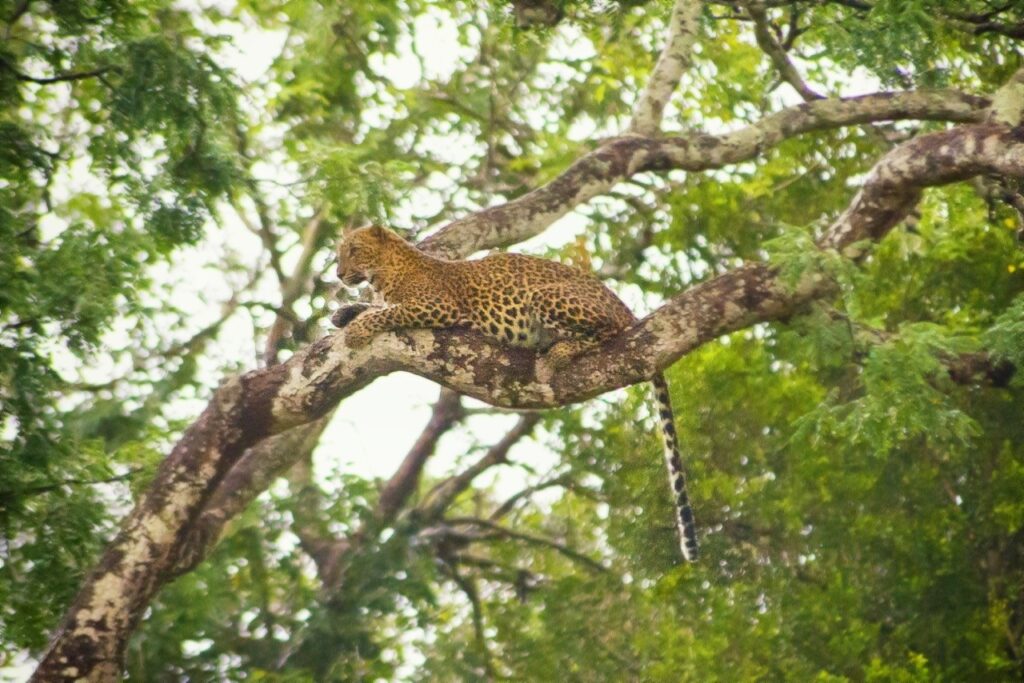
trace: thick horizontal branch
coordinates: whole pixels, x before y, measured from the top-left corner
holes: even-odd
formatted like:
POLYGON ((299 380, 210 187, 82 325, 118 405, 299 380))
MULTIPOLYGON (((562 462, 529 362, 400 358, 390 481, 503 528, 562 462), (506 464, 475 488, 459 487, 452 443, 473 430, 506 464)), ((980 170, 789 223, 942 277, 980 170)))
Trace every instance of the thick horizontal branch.
MULTIPOLYGON (((352 352, 345 346, 344 331, 320 341, 310 349, 308 358, 316 358, 317 378, 309 370, 292 369, 293 378, 310 382, 283 387, 274 401, 276 419, 288 424, 316 408, 326 395, 368 372, 379 373, 403 370, 424 376, 463 393, 496 405, 514 408, 545 408, 575 402, 646 379, 706 341, 753 324, 793 315, 802 305, 828 291, 832 284, 823 276, 811 274, 794 288, 781 282, 770 265, 752 262, 682 293, 630 329, 555 375, 544 359, 529 351, 504 348, 490 343, 477 334, 462 330, 417 330, 381 335, 371 347, 352 352)), ((916 138, 885 156, 870 173, 864 187, 821 239, 820 246, 856 258, 863 250, 862 240, 877 240, 907 215, 926 186, 945 184, 983 173, 1024 177, 1024 137, 1017 131, 986 123, 916 138)))
POLYGON ((464 257, 481 250, 505 246, 533 237, 579 205, 610 190, 617 183, 641 172, 677 169, 696 171, 715 169, 753 159, 786 139, 803 134, 853 125, 892 120, 928 120, 977 123, 985 116, 988 99, 952 90, 930 91, 877 93, 858 97, 816 100, 784 109, 749 126, 721 135, 695 133, 683 136, 656 139, 633 135, 610 139, 578 160, 551 182, 512 201, 480 211, 450 224, 425 240, 420 246, 426 251, 451 258, 464 257))

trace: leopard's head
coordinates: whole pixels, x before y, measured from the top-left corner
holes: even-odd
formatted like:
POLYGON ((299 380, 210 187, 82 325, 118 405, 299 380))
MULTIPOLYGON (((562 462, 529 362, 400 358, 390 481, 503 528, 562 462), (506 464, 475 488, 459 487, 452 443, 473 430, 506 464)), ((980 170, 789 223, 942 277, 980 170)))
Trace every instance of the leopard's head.
POLYGON ((354 286, 372 278, 373 272, 382 264, 389 249, 393 249, 396 242, 404 243, 401 237, 381 226, 371 225, 347 232, 339 243, 337 249, 337 273, 340 280, 347 286, 354 286))

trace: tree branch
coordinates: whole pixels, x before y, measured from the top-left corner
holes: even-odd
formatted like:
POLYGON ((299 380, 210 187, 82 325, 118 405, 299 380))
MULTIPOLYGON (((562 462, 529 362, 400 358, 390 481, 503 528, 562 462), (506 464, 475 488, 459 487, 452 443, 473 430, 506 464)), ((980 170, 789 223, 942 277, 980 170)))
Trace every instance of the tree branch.
POLYGON ((418 512, 424 519, 431 520, 439 518, 459 494, 468 488, 474 479, 492 466, 506 462, 508 453, 512 446, 530 433, 541 418, 538 413, 529 413, 522 416, 513 428, 497 443, 490 448, 485 455, 468 468, 438 484, 429 492, 418 508, 418 512))
POLYGON ((351 551, 362 544, 366 536, 365 528, 358 529, 344 537, 338 538, 325 531, 319 521, 320 502, 322 498, 320 489, 313 481, 311 459, 307 456, 297 462, 288 473, 288 478, 295 500, 292 530, 298 538, 302 549, 313 561, 322 586, 329 588, 334 587, 340 582, 351 551))
MULTIPOLYGON (((984 351, 956 353, 936 350, 933 353, 943 366, 949 379, 955 383, 963 385, 1006 388, 1016 373, 1017 367, 1008 360, 996 358, 984 351)), ((851 337, 863 338, 866 344, 873 345, 888 344, 899 340, 899 334, 850 320, 844 313, 833 309, 828 312, 830 318, 841 321, 850 327, 851 337)))
POLYGON ((510 202, 485 209, 451 223, 422 242, 421 247, 428 252, 451 258, 463 257, 481 250, 506 246, 535 236, 580 204, 606 192, 619 182, 642 172, 676 168, 691 171, 715 169, 755 158, 785 140, 802 134, 879 121, 908 119, 966 122, 978 122, 985 116, 988 99, 951 90, 886 92, 856 97, 823 99, 786 108, 744 128, 720 135, 695 132, 687 135, 656 140, 637 136, 612 138, 579 159, 554 180, 510 202))
POLYGON ((84 71, 59 73, 53 76, 45 77, 37 77, 26 74, 18 70, 15 65, 0 56, 0 65, 7 69, 18 81, 35 83, 43 85, 81 80, 101 76, 106 73, 119 70, 118 66, 106 66, 84 71))
POLYGON ((451 428, 462 416, 460 396, 451 390, 442 388, 440 395, 434 406, 432 415, 426 427, 409 452, 396 472, 387 483, 381 492, 375 515, 381 521, 391 521, 417 487, 426 460, 432 455, 441 436, 451 428))
POLYGON ((1024 67, 1022 67, 994 94, 990 110, 989 121, 1014 126, 1024 124, 1024 67))
POLYGON ((184 528, 181 548, 172 571, 175 576, 190 571, 206 557, 219 540, 227 523, 247 508, 249 504, 277 478, 302 459, 307 458, 315 448, 332 415, 328 414, 307 424, 301 425, 262 441, 247 451, 223 479, 198 516, 184 528))
POLYGON ((11 29, 14 24, 28 11, 31 0, 19 0, 7 20, 8 25, 5 38, 10 38, 11 29))
POLYGON ((755 37, 759 46, 767 54, 785 82, 791 85, 805 101, 810 101, 824 99, 821 95, 808 86, 790 59, 785 50, 771 30, 770 25, 762 0, 745 0, 741 3, 753 20, 755 37))
POLYGON ((123 481, 129 479, 139 472, 141 468, 131 468, 123 473, 100 479, 67 479, 43 485, 27 486, 23 488, 0 490, 0 511, 7 506, 7 502, 52 492, 67 486, 90 486, 123 481))
MULTIPOLYGON (((397 470, 384 486, 374 510, 372 523, 363 525, 343 538, 323 534, 317 529, 311 512, 300 515, 297 510, 294 530, 304 549, 314 560, 322 585, 335 591, 344 579, 344 566, 351 553, 359 549, 370 535, 394 521, 416 489, 425 463, 434 452, 440 438, 464 416, 459 395, 443 387, 427 424, 397 470)), ((311 483, 308 468, 293 478, 293 482, 305 488, 298 495, 319 498, 318 489, 311 483)))
POLYGON ((1024 39, 1024 22, 1008 23, 997 19, 1000 15, 1014 7, 1013 3, 1009 2, 985 12, 968 12, 942 11, 941 14, 948 19, 948 23, 956 29, 975 35, 983 35, 989 33, 995 33, 1013 39, 1024 39))
POLYGON ((476 643, 481 655, 487 675, 486 680, 496 681, 499 677, 493 665, 493 658, 488 648, 483 623, 483 611, 481 602, 474 578, 462 576, 455 565, 446 565, 446 572, 453 581, 467 597, 470 603, 476 643))
POLYGON ((697 37, 699 18, 702 4, 700 0, 677 0, 669 20, 665 44, 646 86, 638 99, 627 131, 638 135, 653 136, 659 133, 664 111, 684 72, 690 66, 692 50, 697 37))
MULTIPOLYGON (((470 517, 458 517, 445 519, 445 526, 463 526, 478 527, 489 532, 482 536, 472 535, 467 540, 480 541, 496 537, 522 541, 526 543, 552 549, 573 561, 579 563, 596 572, 608 572, 607 568, 599 562, 565 544, 546 537, 516 531, 489 520, 470 517)), ((462 536, 460 531, 452 531, 456 537, 462 536)))
POLYGON ((135 373, 157 364, 166 365, 169 361, 187 355, 199 353, 207 343, 215 339, 222 328, 240 306, 245 306, 240 300, 242 293, 254 284, 255 276, 246 286, 237 291, 222 305, 219 318, 196 332, 192 336, 161 351, 145 350, 140 349, 132 353, 131 368, 124 374, 102 383, 88 383, 80 382, 70 383, 69 387, 77 391, 97 392, 111 388, 128 379, 135 373))
POLYGON ((288 279, 283 270, 281 263, 281 255, 278 251, 276 243, 277 237, 274 231, 269 208, 253 188, 251 196, 257 211, 258 222, 254 223, 241 205, 239 200, 235 199, 232 205, 238 218, 249 231, 260 238, 262 244, 268 255, 270 264, 279 284, 283 289, 288 279))
POLYGON ((539 491, 555 487, 564 487, 568 489, 580 490, 572 485, 575 483, 571 474, 566 473, 552 478, 541 481, 536 484, 528 486, 509 497, 491 513, 489 518, 493 521, 497 521, 513 510, 519 501, 528 498, 539 491))

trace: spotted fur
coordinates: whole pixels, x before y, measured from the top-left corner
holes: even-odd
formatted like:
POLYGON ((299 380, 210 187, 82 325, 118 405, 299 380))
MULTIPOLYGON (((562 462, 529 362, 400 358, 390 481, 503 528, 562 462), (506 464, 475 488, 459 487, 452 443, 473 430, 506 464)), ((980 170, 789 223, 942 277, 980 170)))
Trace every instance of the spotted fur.
MULTIPOLYGON (((348 345, 354 348, 366 345, 375 334, 406 328, 469 327, 503 344, 542 350, 553 365, 560 368, 582 353, 637 322, 629 308, 595 276, 563 264, 524 255, 500 253, 477 260, 443 260, 429 256, 390 231, 375 225, 349 232, 338 246, 338 277, 349 287, 368 280, 387 305, 335 315, 338 326, 344 326, 348 345)), ((680 457, 667 385, 660 373, 652 379, 659 410, 667 464, 676 507, 677 524, 683 557, 690 562, 697 558, 697 539, 680 457)))
POLYGON ((652 380, 653 387, 662 430, 664 453, 672 493, 675 498, 676 524, 683 556, 688 561, 694 561, 698 558, 699 550, 696 527, 692 509, 689 501, 685 475, 678 443, 668 385, 663 374, 659 372, 652 380))

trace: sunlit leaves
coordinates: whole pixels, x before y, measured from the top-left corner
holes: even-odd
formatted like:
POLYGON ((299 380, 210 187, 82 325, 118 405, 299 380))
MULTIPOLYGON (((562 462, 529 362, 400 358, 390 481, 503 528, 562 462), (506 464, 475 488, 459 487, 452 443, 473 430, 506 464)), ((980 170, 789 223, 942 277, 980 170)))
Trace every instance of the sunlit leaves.
POLYGON ((384 224, 389 222, 393 201, 408 191, 415 166, 399 160, 379 162, 376 148, 336 146, 323 151, 316 159, 317 177, 320 187, 318 194, 321 201, 329 202, 338 218, 360 216, 377 223, 384 224))
POLYGON ((4 4, 6 37, 0 79, 6 96, 0 99, 0 345, 0 514, 3 518, 5 557, 0 590, 17 595, 3 600, 15 610, 3 613, 4 651, 41 647, 51 626, 129 500, 124 481, 144 476, 167 432, 158 418, 165 386, 148 386, 150 401, 139 404, 95 396, 89 387, 77 387, 67 375, 69 366, 95 364, 110 329, 139 311, 149 282, 146 266, 199 239, 208 229, 215 203, 232 192, 241 179, 235 136, 238 90, 232 74, 219 68, 209 56, 218 40, 195 29, 191 13, 156 3, 96 2, 4 4))
MULTIPOLYGON (((1017 368, 1024 367, 1024 295, 1018 295, 1010 306, 995 320, 993 325, 985 332, 986 347, 995 355, 1009 360, 1017 368)), ((1017 382, 1021 381, 1018 376, 1017 382)))

